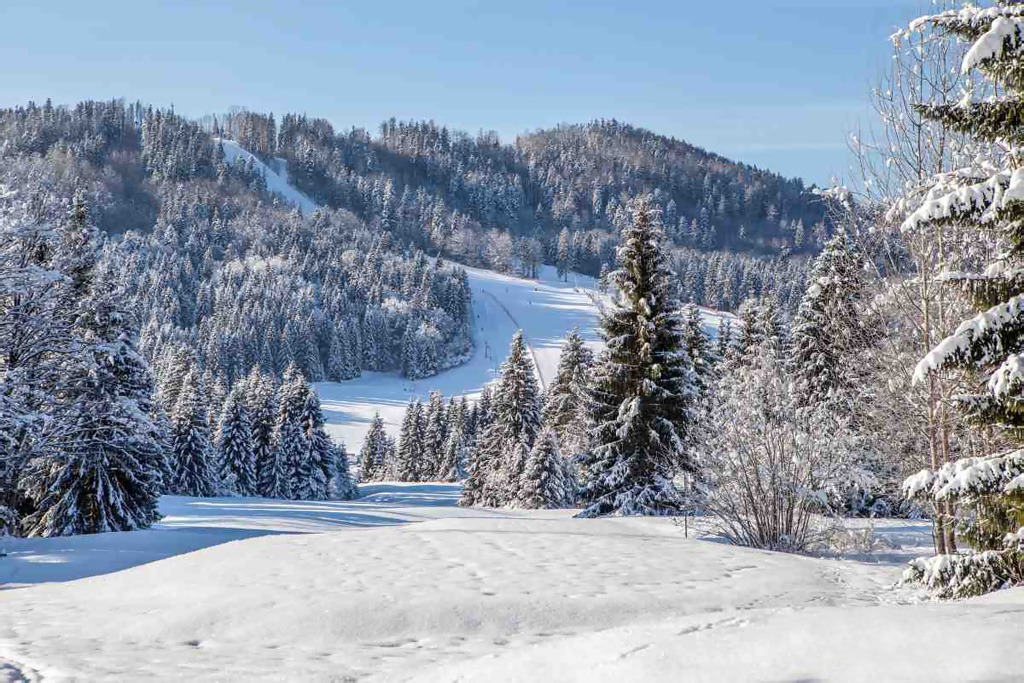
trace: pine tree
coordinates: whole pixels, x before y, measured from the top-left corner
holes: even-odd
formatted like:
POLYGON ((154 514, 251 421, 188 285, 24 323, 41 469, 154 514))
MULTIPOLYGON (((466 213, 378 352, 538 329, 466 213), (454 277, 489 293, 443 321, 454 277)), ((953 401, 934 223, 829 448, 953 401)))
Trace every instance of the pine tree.
POLYGON ((24 521, 24 532, 30 536, 50 536, 144 529, 160 518, 157 506, 164 466, 163 435, 154 417, 153 382, 146 363, 136 349, 134 332, 124 311, 114 300, 102 295, 88 298, 77 314, 77 323, 88 346, 67 368, 65 403, 55 413, 44 430, 42 455, 29 461, 20 483, 24 492, 34 503, 34 510, 24 521))
POLYGON ((414 398, 409 403, 401 426, 396 457, 396 465, 395 480, 409 482, 420 481, 423 462, 423 444, 422 435, 424 431, 422 425, 423 419, 421 402, 414 398))
POLYGON ((360 452, 360 480, 364 482, 373 481, 380 481, 387 478, 388 454, 388 439, 383 421, 378 411, 373 418, 362 448, 360 452))
POLYGON ((433 390, 429 397, 424 420, 423 463, 423 478, 431 480, 443 480, 450 473, 445 470, 444 459, 444 449, 448 430, 442 393, 433 390))
POLYGON ((856 247, 844 232, 832 238, 815 261, 806 291, 793 322, 790 361, 795 381, 795 396, 799 405, 804 406, 822 402, 831 396, 850 399, 857 377, 856 354, 866 346, 865 327, 858 313, 857 305, 865 289, 862 260, 856 247))
POLYGON ((214 452, 211 443, 205 395, 199 374, 193 368, 182 383, 178 401, 171 419, 171 449, 173 464, 173 475, 170 489, 176 494, 190 496, 213 496, 218 493, 219 483, 214 466, 214 452))
MULTIPOLYGON (((1024 194, 1021 190, 1024 173, 1024 135, 1018 123, 1024 110, 1024 55, 1021 51, 1024 3, 1000 1, 990 8, 967 6, 914 21, 911 31, 933 27, 942 35, 953 35, 974 44, 964 58, 963 71, 978 73, 997 93, 981 101, 964 101, 953 104, 920 103, 916 108, 927 119, 941 123, 942 127, 998 149, 995 172, 984 164, 937 177, 923 204, 904 221, 902 231, 912 233, 927 227, 976 224, 983 230, 996 232, 1009 246, 984 272, 964 277, 959 284, 968 289, 983 312, 961 324, 955 333, 938 344, 915 368, 915 382, 926 382, 929 374, 952 369, 974 370, 990 375, 981 393, 959 397, 959 402, 968 416, 1016 441, 1024 429, 1024 413, 1020 408, 1024 392, 1021 357, 1024 352, 1024 280, 1019 276, 1024 250, 1024 194)), ((1018 450, 941 464, 904 482, 908 495, 929 498, 938 507, 957 502, 969 509, 964 536, 981 552, 917 560, 908 571, 908 578, 919 580, 947 596, 966 596, 1024 582, 1024 459, 1018 450)), ((939 552, 955 553, 953 530, 940 527, 939 552)))
POLYGON ((243 393, 243 387, 239 384, 230 391, 225 401, 217 428, 216 443, 217 458, 221 481, 227 491, 243 496, 257 496, 256 464, 253 449, 253 440, 249 414, 243 393))
POLYGON ((334 468, 332 444, 325 430, 320 402, 316 393, 307 385, 300 420, 304 438, 303 443, 305 450, 302 460, 300 484, 297 486, 299 498, 307 500, 326 500, 330 493, 330 483, 334 468))
POLYGON ((618 292, 613 308, 601 317, 602 336, 607 344, 595 367, 592 395, 594 447, 583 462, 587 478, 583 485, 582 499, 587 506, 580 516, 591 517, 612 514, 674 514, 680 503, 670 478, 678 472, 693 472, 696 466, 688 460, 685 445, 691 427, 695 379, 685 345, 679 313, 665 260, 662 231, 649 198, 643 197, 631 203, 632 223, 624 229, 618 253, 619 269, 610 276, 618 292))
POLYGON ((309 473, 306 463, 309 448, 302 420, 306 406, 306 400, 309 389, 297 368, 293 365, 286 370, 280 391, 275 432, 275 442, 278 464, 284 475, 283 481, 278 482, 278 497, 290 499, 299 499, 306 492, 309 473))
POLYGON ((521 486, 520 478, 527 458, 540 427, 540 398, 534 366, 520 331, 513 338, 509 355, 500 368, 500 374, 493 387, 493 419, 478 439, 466 488, 469 492, 460 500, 460 505, 482 505, 496 507, 513 506, 517 503, 521 486))
POLYGON ((521 479, 522 483, 517 506, 528 509, 554 509, 568 507, 571 503, 574 492, 569 489, 573 482, 566 480, 565 466, 559 453, 557 438, 553 430, 545 429, 540 433, 526 461, 521 479))
POLYGON ((573 455, 585 451, 589 440, 588 419, 589 387, 590 375, 593 364, 593 355, 575 327, 567 337, 562 349, 555 378, 548 389, 544 401, 544 426, 554 431, 564 452, 573 455))

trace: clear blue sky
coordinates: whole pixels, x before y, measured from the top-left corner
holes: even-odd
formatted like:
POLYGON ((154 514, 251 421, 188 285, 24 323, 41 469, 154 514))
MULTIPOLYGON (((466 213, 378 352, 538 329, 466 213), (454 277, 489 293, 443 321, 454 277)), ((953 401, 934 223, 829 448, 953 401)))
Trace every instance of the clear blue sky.
POLYGON ((340 127, 361 126, 374 130, 385 118, 431 118, 455 128, 497 130, 506 141, 525 130, 610 116, 681 138, 728 156, 822 184, 834 175, 847 176, 846 136, 856 123, 867 119, 869 87, 889 56, 888 34, 928 6, 923 0, 623 0, 413 1, 121 0, 0 0, 0 65, 0 106, 51 99, 58 103, 122 97, 175 108, 191 117, 223 111, 234 104, 279 115, 291 110, 324 117, 340 127))

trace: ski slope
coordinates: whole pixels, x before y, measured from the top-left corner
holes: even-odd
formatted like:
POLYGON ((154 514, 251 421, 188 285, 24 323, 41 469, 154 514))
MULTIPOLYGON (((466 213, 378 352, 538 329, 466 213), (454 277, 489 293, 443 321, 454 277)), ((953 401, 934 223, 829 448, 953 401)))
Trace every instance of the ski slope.
POLYGON ((262 173, 266 180, 267 188, 270 192, 281 196, 284 200, 300 209, 304 215, 309 215, 317 208, 317 204, 292 186, 288 181, 287 166, 285 160, 276 157, 273 169, 257 157, 243 148, 236 141, 214 137, 214 144, 219 143, 224 150, 227 163, 234 164, 237 160, 250 161, 262 173))
POLYGON ((593 279, 578 276, 578 286, 558 281, 553 268, 545 267, 538 280, 527 280, 476 268, 466 268, 473 297, 474 321, 474 352, 467 362, 433 377, 414 381, 405 379, 393 373, 366 373, 358 379, 340 383, 317 383, 315 387, 321 399, 329 432, 353 451, 359 448, 375 411, 379 411, 389 430, 396 435, 407 403, 414 395, 425 399, 431 390, 439 390, 447 396, 467 396, 474 400, 485 384, 494 379, 499 366, 506 357, 513 334, 521 328, 535 363, 541 386, 545 385, 555 376, 561 345, 574 326, 591 346, 598 348, 597 310, 589 295, 595 284, 593 279))

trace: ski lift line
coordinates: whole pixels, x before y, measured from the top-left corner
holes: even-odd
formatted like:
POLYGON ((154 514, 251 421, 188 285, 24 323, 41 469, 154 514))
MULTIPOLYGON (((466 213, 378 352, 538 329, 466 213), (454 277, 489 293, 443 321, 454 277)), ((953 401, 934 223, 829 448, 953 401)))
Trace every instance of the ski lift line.
POLYGON ((546 383, 532 345, 522 326, 518 322, 508 309, 494 294, 487 290, 480 290, 493 300, 504 312, 511 321, 515 327, 523 333, 523 338, 534 365, 535 371, 539 381, 542 391, 546 391, 546 383))

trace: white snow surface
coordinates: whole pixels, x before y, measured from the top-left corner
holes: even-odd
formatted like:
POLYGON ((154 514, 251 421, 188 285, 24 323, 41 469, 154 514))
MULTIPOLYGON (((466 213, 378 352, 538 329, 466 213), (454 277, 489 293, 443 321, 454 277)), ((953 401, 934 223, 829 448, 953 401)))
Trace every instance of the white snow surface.
POLYGON ((517 512, 456 508, 457 486, 440 484, 376 484, 362 488, 367 497, 353 502, 298 502, 255 499, 163 498, 164 521, 151 531, 59 539, 6 539, 0 566, 0 583, 15 587, 0 592, 0 680, 289 680, 560 681, 812 679, 865 680, 870 672, 887 680, 1011 679, 1024 672, 1016 654, 1024 611, 1024 591, 1007 591, 985 599, 953 604, 905 604, 912 595, 892 588, 904 560, 929 542, 927 524, 901 521, 879 522, 878 533, 904 549, 858 561, 815 558, 750 550, 684 536, 680 528, 667 518, 572 519, 569 511, 517 512))

